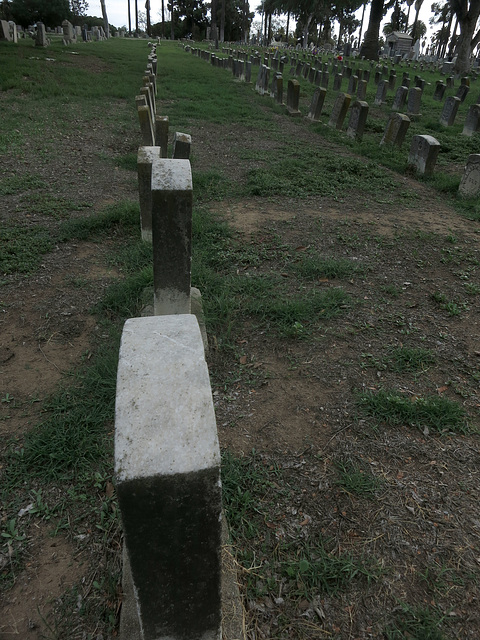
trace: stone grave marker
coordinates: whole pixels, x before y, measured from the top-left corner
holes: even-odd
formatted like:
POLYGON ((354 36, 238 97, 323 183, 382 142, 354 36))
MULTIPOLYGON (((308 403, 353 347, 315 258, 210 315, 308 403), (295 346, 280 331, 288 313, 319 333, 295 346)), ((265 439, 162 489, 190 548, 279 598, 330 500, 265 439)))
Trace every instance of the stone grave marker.
POLYGON ((368 86, 368 82, 367 81, 362 79, 363 80, 359 80, 357 88, 357 92, 356 96, 358 100, 362 101, 365 100, 368 86))
POLYGON ((280 73, 276 73, 275 76, 274 80, 275 84, 275 95, 274 95, 276 103, 280 105, 283 105, 283 75, 280 73))
POLYGON ((337 97, 333 106, 332 112, 328 123, 330 127, 334 127, 338 130, 341 130, 351 101, 351 96, 347 94, 343 93, 339 93, 337 97))
POLYGON ((407 115, 396 113, 392 113, 389 118, 380 145, 389 144, 396 146, 401 147, 405 139, 406 133, 411 122, 407 115))
POLYGON ((410 151, 408 158, 409 165, 413 166, 419 174, 428 176, 432 174, 437 160, 440 149, 440 143, 433 137, 429 135, 415 135, 412 139, 410 151))
POLYGON ((366 102, 357 100, 353 104, 350 111, 350 116, 346 134, 350 137, 358 141, 362 140, 367 118, 369 107, 366 102))
POLYGON ((471 105, 467 114, 463 129, 462 134, 470 137, 479 130, 480 126, 480 104, 474 104, 476 105, 471 105))
POLYGON ((319 121, 326 95, 327 91, 324 87, 320 87, 315 90, 313 95, 311 103, 309 112, 307 116, 310 120, 315 121, 319 121))
POLYGON ((441 116, 440 117, 440 123, 444 126, 451 126, 454 124, 458 109, 461 102, 459 97, 453 96, 449 96, 445 101, 441 116))
POLYGON ((441 81, 437 81, 436 84, 433 100, 437 101, 441 101, 443 100, 446 88, 446 84, 441 81))
POLYGON ((392 111, 402 111, 405 105, 407 98, 408 92, 408 88, 404 86, 400 86, 396 91, 392 105, 392 111))
POLYGON ((11 41, 9 25, 7 21, 5 20, 0 20, 0 41, 11 41))
POLYGON ((321 87, 328 89, 329 79, 329 74, 328 70, 324 70, 322 73, 321 87))
POLYGON ((335 73, 333 84, 333 90, 336 91, 340 91, 341 89, 342 82, 343 76, 341 73, 335 73))
POLYGON ((480 154, 471 154, 468 158, 460 184, 458 194, 463 197, 477 197, 480 193, 480 154))
POLYGON ((154 315, 165 315, 191 312, 191 243, 192 221, 192 181, 190 161, 182 159, 172 159, 154 158, 152 165, 152 224, 154 291, 154 315))
POLYGON ((192 314, 134 318, 127 320, 123 329, 118 363, 115 417, 115 466, 116 486, 125 538, 127 559, 133 582, 134 597, 142 640, 201 638, 208 640, 219 640, 221 636, 221 543, 222 510, 220 471, 220 455, 211 389, 201 333, 196 317, 192 314))
POLYGON ((351 95, 355 94, 357 90, 358 80, 358 76, 351 74, 349 78, 347 93, 351 95))
POLYGON ((172 155, 173 159, 181 159, 188 160, 190 156, 192 140, 191 136, 187 134, 179 132, 174 133, 172 155))
POLYGON ((301 114, 299 110, 300 86, 299 81, 290 79, 288 82, 287 91, 287 107, 286 107, 288 115, 295 116, 300 116, 301 114))
POLYGON ((158 146, 140 146, 138 150, 137 159, 138 188, 139 192, 140 218, 142 240, 152 243, 152 187, 151 183, 152 173, 152 165, 155 157, 161 158, 161 148, 158 146))
POLYGON ((46 35, 46 31, 45 26, 42 22, 37 22, 37 30, 35 42, 35 46, 44 47, 48 46, 48 41, 46 35))
POLYGON ((383 80, 379 80, 377 87, 377 90, 374 102, 375 105, 378 106, 382 105, 385 101, 387 95, 388 85, 387 81, 383 80))
POLYGON ((421 99, 422 95, 422 89, 419 87, 414 87, 408 90, 407 112, 410 118, 413 116, 420 116, 421 99))
POLYGON ((470 90, 470 87, 466 84, 461 84, 458 89, 456 95, 457 98, 459 98, 461 103, 463 103, 468 94, 470 90))

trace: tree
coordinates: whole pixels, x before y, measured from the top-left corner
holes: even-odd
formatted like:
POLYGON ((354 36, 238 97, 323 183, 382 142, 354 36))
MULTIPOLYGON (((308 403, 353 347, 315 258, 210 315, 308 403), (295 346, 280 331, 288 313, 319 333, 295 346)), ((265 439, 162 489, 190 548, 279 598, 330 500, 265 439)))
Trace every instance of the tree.
POLYGON ((372 0, 370 14, 369 22, 363 43, 361 46, 359 55, 371 60, 378 60, 379 35, 381 22, 384 15, 384 0, 372 0))
POLYGON ((9 0, 1 0, 0 5, 0 19, 8 21, 12 19, 12 16, 10 4, 9 0))
POLYGON ((473 50, 480 42, 480 30, 475 33, 476 27, 480 13, 480 0, 449 0, 451 7, 457 18, 460 29, 460 33, 456 49, 457 58, 454 67, 454 71, 459 74, 463 74, 468 72, 470 67, 470 57, 473 50))
POLYGON ((37 22, 43 22, 46 26, 53 27, 60 25, 62 21, 70 17, 70 8, 68 0, 12 0, 10 8, 14 20, 25 28, 37 22))
POLYGON ((88 2, 85 0, 70 0, 70 9, 72 21, 73 25, 74 24, 80 25, 82 21, 81 18, 87 15, 88 6, 88 2))

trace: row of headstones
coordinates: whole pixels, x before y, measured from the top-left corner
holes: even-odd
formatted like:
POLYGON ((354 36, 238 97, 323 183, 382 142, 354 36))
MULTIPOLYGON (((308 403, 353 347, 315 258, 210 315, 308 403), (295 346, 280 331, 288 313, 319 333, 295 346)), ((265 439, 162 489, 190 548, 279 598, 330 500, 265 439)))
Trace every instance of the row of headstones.
MULTIPOLYGON (((368 116, 369 106, 365 99, 367 78, 363 79, 357 85, 358 77, 350 74, 349 93, 338 93, 328 122, 329 126, 341 130, 350 107, 350 114, 346 134, 358 141, 362 140, 368 116), (351 93, 357 87, 357 99, 351 105, 351 93)), ((393 102, 392 113, 388 121, 380 144, 391 144, 401 147, 403 143, 412 118, 419 115, 422 94, 426 82, 419 78, 415 79, 418 86, 408 89, 409 78, 405 73, 401 85, 397 91, 393 102), (404 106, 407 101, 408 115, 398 113, 404 106)), ((415 168, 419 174, 430 175, 434 170, 440 149, 440 143, 431 135, 418 135, 413 137, 407 163, 415 168)), ((270 68, 263 63, 259 68, 255 88, 261 95, 270 95, 278 104, 283 106, 283 75, 279 72, 273 73, 270 80, 270 68)), ((460 105, 467 95, 469 88, 467 78, 463 78, 460 86, 461 96, 453 96, 446 99, 439 122, 445 126, 453 125, 460 105)), ((472 196, 477 194, 476 174, 479 156, 472 154, 468 159, 459 189, 459 194, 463 196, 472 196)), ((287 114, 299 117, 300 85, 296 79, 290 79, 288 83, 286 105, 287 114)), ((202 50, 196 50, 195 53, 206 60, 224 60, 220 66, 230 67, 236 76, 238 69, 251 71, 250 62, 242 59, 226 58, 217 58, 202 50)), ((307 117, 313 121, 318 121, 321 115, 327 91, 326 87, 318 87, 314 92, 307 117)), ((463 135, 471 136, 480 129, 480 103, 470 106, 464 125, 463 135)), ((375 104, 380 105, 384 102, 387 89, 395 84, 391 77, 389 81, 379 80, 375 104)), ((247 74, 239 73, 239 77, 246 80, 247 74)), ((322 70, 316 70, 317 75, 322 70)))
MULTIPOLYGON (((360 69, 356 72, 353 66, 344 66, 342 61, 333 60, 330 72, 328 63, 317 63, 316 67, 300 60, 290 68, 290 75, 297 77, 301 75, 315 85, 328 89, 330 77, 333 74, 333 91, 341 91, 343 79, 348 78, 347 94, 356 96, 358 100, 365 100, 371 73, 371 69, 360 69)), ((228 49, 223 50, 230 55, 225 59, 205 50, 193 48, 187 45, 185 49, 211 62, 214 66, 231 69, 236 77, 250 83, 252 64, 259 64, 259 75, 263 73, 263 80, 260 91, 264 93, 268 90, 264 83, 269 81, 265 76, 265 66, 268 70, 267 76, 271 69, 277 73, 283 73, 284 65, 288 60, 285 56, 277 58, 278 50, 272 59, 267 57, 263 65, 259 56, 228 49), (234 53, 239 53, 239 58, 234 57, 234 53)), ((395 93, 392 110, 402 111, 406 103, 409 116, 420 116, 421 101, 426 81, 419 76, 415 76, 415 87, 410 88, 410 80, 408 72, 404 72, 400 86, 395 93)), ((451 96, 446 99, 440 122, 446 126, 454 124, 459 105, 464 101, 470 89, 468 78, 463 77, 455 96, 451 96)), ((377 86, 375 105, 380 106, 385 102, 388 90, 395 90, 397 78, 395 70, 390 70, 388 66, 384 65, 375 71, 374 81, 377 86)), ((446 89, 454 87, 455 79, 449 76, 446 83, 437 80, 434 96, 434 100, 440 101, 444 98, 446 89)), ((276 74, 272 80, 275 82, 276 74)))
MULTIPOLYGON (((63 45, 69 45, 75 43, 80 36, 85 41, 98 41, 105 40, 106 36, 103 28, 94 26, 91 30, 77 26, 74 27, 68 20, 64 20, 61 27, 57 27, 57 33, 63 35, 63 45)), ((0 23, 0 41, 7 41, 18 42, 18 29, 16 24, 1 20, 0 23)), ((35 34, 35 46, 47 47, 50 43, 45 25, 41 22, 37 22, 35 30, 30 31, 35 34)))
POLYGON ((220 476, 220 452, 209 377, 205 357, 205 343, 192 307, 198 303, 199 292, 191 288, 191 246, 193 187, 189 157, 191 140, 175 135, 173 159, 167 159, 168 119, 155 113, 157 54, 153 43, 140 93, 137 97, 143 144, 139 148, 137 158, 142 237, 153 245, 154 301, 153 316, 129 319, 124 326, 118 368, 115 425, 115 475, 125 539, 127 564, 123 571, 131 575, 133 586, 130 597, 135 606, 133 629, 125 627, 124 640, 171 638, 182 640, 193 638, 221 639, 221 528, 222 506, 220 476))

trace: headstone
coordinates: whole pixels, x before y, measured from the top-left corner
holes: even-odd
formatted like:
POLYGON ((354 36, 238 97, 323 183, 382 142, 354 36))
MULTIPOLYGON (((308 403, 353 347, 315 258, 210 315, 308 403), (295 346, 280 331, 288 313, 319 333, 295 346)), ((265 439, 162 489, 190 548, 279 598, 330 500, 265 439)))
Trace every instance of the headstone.
POLYGON ((442 75, 448 75, 452 72, 453 68, 453 62, 450 62, 447 61, 443 62, 442 70, 441 71, 442 75))
POLYGON ((321 87, 328 89, 329 79, 329 72, 327 71, 323 71, 322 74, 321 87))
POLYGON ((45 25, 41 22, 37 22, 37 32, 36 36, 35 45, 36 46, 46 47, 48 43, 46 35, 45 25))
POLYGON ((134 603, 138 613, 138 626, 143 640, 194 638, 217 640, 221 637, 221 534, 222 516, 221 509, 220 454, 211 389, 202 338, 196 317, 192 314, 128 319, 123 329, 118 366, 115 417, 115 475, 128 561, 133 581, 134 603))
POLYGON ((339 93, 335 101, 330 118, 328 123, 330 127, 335 127, 336 129, 341 130, 347 112, 350 105, 351 100, 351 96, 347 94, 343 93, 339 93))
POLYGON ((350 116, 346 134, 350 137, 360 141, 362 140, 367 118, 369 107, 366 102, 357 100, 353 104, 350 111, 350 116))
POLYGON ((281 73, 277 73, 275 76, 274 80, 275 84, 275 90, 274 97, 277 104, 282 105, 283 105, 283 76, 281 73))
POLYGON ((375 105, 380 106, 384 101, 385 103, 386 95, 387 95, 388 83, 384 80, 380 80, 377 87, 377 90, 374 102, 375 105))
POLYGON ((155 142, 153 126, 151 115, 150 107, 147 105, 143 106, 138 106, 137 109, 139 119, 142 141, 142 145, 147 146, 154 146, 155 142))
POLYGON ((356 75, 350 75, 349 79, 348 90, 347 88, 347 93, 351 95, 355 94, 357 90, 358 78, 356 75))
POLYGON ((152 174, 152 165, 155 157, 161 157, 161 148, 158 146, 140 146, 138 150, 137 159, 138 188, 139 194, 141 233, 142 240, 152 243, 152 186, 151 182, 152 174))
POLYGON ((251 61, 247 61, 245 64, 245 82, 250 84, 251 80, 252 67, 252 63, 251 61))
POLYGON ((178 132, 174 134, 173 142, 172 157, 175 159, 181 159, 188 160, 190 157, 190 153, 191 149, 192 139, 190 135, 178 132))
POLYGON ((11 41, 9 25, 7 21, 5 20, 0 20, 0 41, 11 41))
POLYGON ((395 89, 396 81, 396 74, 395 72, 391 72, 389 76, 388 85, 389 90, 393 91, 395 89))
POLYGON ((456 97, 459 98, 462 103, 463 103, 470 90, 469 86, 465 84, 461 84, 457 91, 456 97))
POLYGON ((468 158, 460 184, 458 192, 461 197, 477 197, 480 193, 480 154, 471 154, 468 158))
POLYGON ((301 114, 299 110, 300 86, 299 82, 296 80, 289 80, 287 90, 287 113, 292 116, 300 116, 301 114))
POLYGON ((393 102, 392 107, 392 111, 402 111, 405 105, 408 93, 408 88, 404 86, 400 86, 397 90, 393 102))
POLYGON ((420 115, 421 100, 422 94, 422 89, 418 87, 414 87, 408 91, 408 95, 407 112, 410 117, 420 115))
POLYGON ((308 77, 309 82, 313 84, 315 79, 316 71, 316 70, 312 65, 309 70, 308 77))
POLYGON ((460 103, 460 98, 452 96, 449 96, 445 101, 444 105, 440 119, 440 123, 444 126, 451 126, 454 124, 460 103))
POLYGON ((410 123, 410 119, 406 115, 397 113, 392 113, 389 118, 380 145, 389 144, 396 146, 401 147, 404 141, 410 123))
POLYGON ((361 101, 365 100, 368 86, 368 84, 366 80, 359 80, 357 88, 357 99, 361 101))
POLYGON ((452 76, 448 76, 446 80, 446 84, 447 88, 453 88, 454 86, 454 77, 452 76))
POLYGON ((152 223, 154 291, 154 315, 165 315, 191 312, 190 292, 191 274, 192 193, 192 181, 190 161, 182 159, 167 159, 155 158, 152 165, 152 223))
POLYGON ((76 36, 74 33, 73 25, 67 20, 62 21, 63 41, 63 45, 69 45, 76 42, 76 36))
POLYGON ((320 116, 322 111, 327 91, 324 87, 320 88, 317 88, 314 93, 312 99, 309 112, 307 116, 310 120, 315 121, 320 120, 320 116))
POLYGON ((480 127, 480 104, 470 105, 470 107, 466 117, 462 134, 471 137, 474 133, 478 131, 480 127))
POLYGON ((435 92, 434 93, 433 100, 437 101, 441 101, 443 100, 446 88, 446 84, 441 81, 437 81, 436 84, 435 92))
POLYGON ((334 77, 333 88, 334 91, 340 91, 343 77, 341 73, 336 73, 334 77))
POLYGON ((440 144, 436 139, 429 135, 415 135, 412 139, 410 151, 408 158, 408 164, 414 167, 419 174, 428 176, 432 174, 435 166, 440 148, 440 144))
POLYGON ((18 31, 17 26, 14 22, 10 22, 9 24, 10 28, 10 33, 11 39, 14 43, 18 43, 18 31))

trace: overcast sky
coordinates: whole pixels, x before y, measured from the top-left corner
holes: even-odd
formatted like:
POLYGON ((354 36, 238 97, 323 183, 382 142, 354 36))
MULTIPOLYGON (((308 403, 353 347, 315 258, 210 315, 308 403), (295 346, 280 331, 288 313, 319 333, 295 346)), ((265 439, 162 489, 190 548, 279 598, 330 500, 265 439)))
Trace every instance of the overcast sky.
MULTIPOLYGON (((105 0, 109 23, 117 27, 128 26, 128 0, 105 0)), ((150 0, 151 12, 151 22, 154 23, 161 21, 161 0, 150 0)), ((420 17, 425 23, 430 32, 428 21, 431 14, 430 8, 432 0, 424 0, 420 13, 420 17)), ((89 0, 88 14, 102 17, 101 4, 99 0, 89 0)), ((130 0, 132 27, 135 23, 134 13, 135 7, 135 0, 130 0)), ((250 0, 250 5, 252 10, 261 4, 261 0, 250 0)), ((138 0, 138 11, 145 11, 145 0, 138 0)), ((365 14, 364 33, 368 23, 369 11, 370 7, 368 5, 365 14)), ((413 22, 415 11, 413 5, 410 12, 410 22, 413 22)), ((390 10, 385 18, 389 18, 391 12, 390 10)), ((166 9, 167 0, 164 0, 166 9)), ((338 34, 338 25, 335 30, 338 34)))

